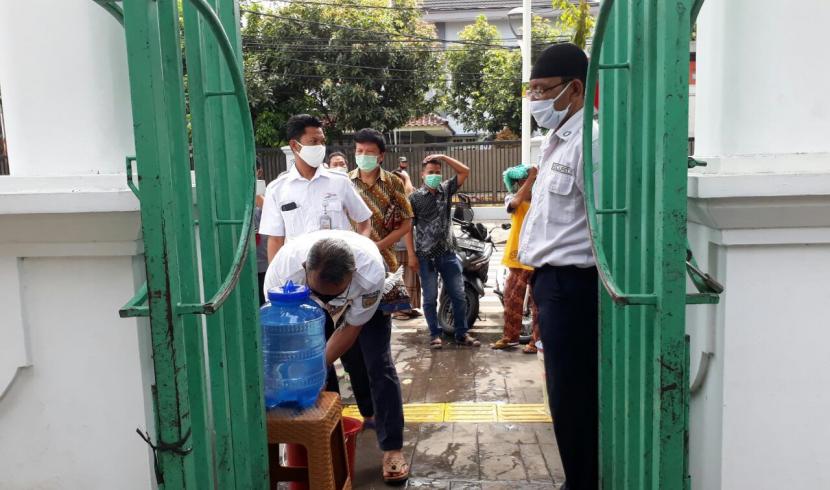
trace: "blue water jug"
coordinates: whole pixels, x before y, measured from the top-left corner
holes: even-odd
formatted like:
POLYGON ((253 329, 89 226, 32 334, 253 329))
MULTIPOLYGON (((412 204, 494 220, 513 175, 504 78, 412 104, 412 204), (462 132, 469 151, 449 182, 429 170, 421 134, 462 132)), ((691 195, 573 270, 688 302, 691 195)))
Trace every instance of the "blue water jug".
POLYGON ((264 389, 266 409, 278 407, 305 409, 314 405, 326 381, 327 368, 325 360, 325 313, 310 297, 310 291, 306 286, 294 284, 290 280, 281 287, 272 288, 268 292, 269 303, 261 308, 262 340, 264 368, 264 389))

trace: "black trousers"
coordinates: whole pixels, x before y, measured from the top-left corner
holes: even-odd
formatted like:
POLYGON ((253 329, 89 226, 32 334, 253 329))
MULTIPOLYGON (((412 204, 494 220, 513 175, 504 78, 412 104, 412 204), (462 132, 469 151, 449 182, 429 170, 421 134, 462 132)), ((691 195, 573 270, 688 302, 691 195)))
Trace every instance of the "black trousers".
MULTIPOLYGON (((400 383, 391 353, 391 318, 378 310, 370 320, 363 327, 354 345, 340 359, 348 373, 361 415, 365 417, 374 416, 379 447, 384 451, 397 450, 402 449, 404 422, 402 397, 400 383)), ((329 367, 326 390, 339 392, 339 385, 333 367, 329 367)), ((331 319, 327 314, 326 333, 327 339, 334 332, 331 319)))
POLYGON ((540 334, 543 343, 547 388, 557 442, 569 490, 594 490, 598 488, 598 407, 599 403, 598 370, 598 276, 595 268, 582 269, 571 266, 545 266, 535 270, 532 282, 533 296, 539 310, 540 334))

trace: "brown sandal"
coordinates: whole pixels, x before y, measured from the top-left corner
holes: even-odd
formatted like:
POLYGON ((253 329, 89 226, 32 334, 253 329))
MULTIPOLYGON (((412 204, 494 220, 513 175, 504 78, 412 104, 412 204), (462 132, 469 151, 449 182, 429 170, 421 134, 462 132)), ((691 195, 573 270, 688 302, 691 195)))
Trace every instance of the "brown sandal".
POLYGON ((537 349, 533 343, 529 342, 530 343, 526 344, 522 351, 523 353, 528 354, 533 354, 537 353, 537 349))
POLYGON ((383 463, 383 479, 385 483, 402 483, 408 480, 409 476, 409 465, 401 452, 390 457, 384 456, 383 463))

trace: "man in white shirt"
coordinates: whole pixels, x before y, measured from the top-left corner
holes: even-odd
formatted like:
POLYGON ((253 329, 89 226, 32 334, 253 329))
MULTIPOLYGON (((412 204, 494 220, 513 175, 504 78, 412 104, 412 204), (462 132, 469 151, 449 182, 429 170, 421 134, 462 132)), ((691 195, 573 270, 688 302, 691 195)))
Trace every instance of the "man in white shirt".
POLYGON ((529 179, 535 179, 532 190, 533 198, 521 232, 518 257, 520 262, 536 269, 532 279, 533 297, 539 309, 540 333, 545 350, 546 380, 555 433, 567 481, 562 488, 570 490, 594 490, 598 488, 598 280, 584 206, 582 156, 583 110, 588 60, 584 52, 572 43, 551 45, 541 53, 532 70, 530 85, 531 111, 538 125, 550 131, 542 148, 538 171, 530 174, 529 179))
POLYGON ((307 285, 315 298, 326 311, 326 331, 327 335, 326 360, 330 367, 327 390, 338 391, 337 380, 331 365, 353 347, 359 348, 362 359, 352 360, 357 366, 350 365, 348 357, 342 357, 343 365, 351 375, 352 368, 365 369, 371 389, 378 442, 383 452, 383 478, 389 482, 402 482, 408 478, 409 466, 402 453, 404 421, 401 389, 390 347, 391 329, 390 318, 378 309, 386 276, 384 261, 375 243, 367 237, 345 230, 319 230, 290 241, 281 248, 267 270, 264 283, 265 291, 288 282, 307 285))
POLYGON ((295 165, 273 181, 267 186, 259 233, 268 236, 268 260, 271 261, 286 240, 318 229, 331 229, 352 230, 350 220, 356 223, 355 229, 358 233, 368 236, 371 231, 371 211, 353 188, 347 176, 321 167, 326 154, 325 137, 320 119, 306 114, 292 116, 286 124, 287 136, 292 151, 295 157, 295 165))

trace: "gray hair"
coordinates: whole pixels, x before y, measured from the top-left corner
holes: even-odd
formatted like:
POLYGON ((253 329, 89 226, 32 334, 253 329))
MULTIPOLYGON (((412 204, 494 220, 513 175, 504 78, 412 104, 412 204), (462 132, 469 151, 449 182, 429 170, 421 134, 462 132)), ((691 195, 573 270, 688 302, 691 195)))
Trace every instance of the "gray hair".
POLYGON ((356 270, 355 259, 350 247, 345 240, 337 238, 325 238, 316 242, 310 249, 306 262, 306 270, 318 272, 319 278, 327 283, 334 284, 340 284, 351 274, 356 270))

